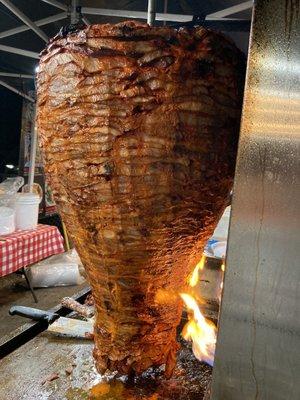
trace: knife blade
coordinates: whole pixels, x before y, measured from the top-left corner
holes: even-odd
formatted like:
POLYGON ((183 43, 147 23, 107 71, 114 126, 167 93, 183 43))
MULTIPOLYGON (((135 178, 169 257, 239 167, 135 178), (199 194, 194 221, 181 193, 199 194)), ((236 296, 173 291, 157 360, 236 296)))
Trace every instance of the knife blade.
POLYGON ((93 335, 93 319, 89 319, 88 321, 84 321, 71 318, 61 317, 59 314, 30 307, 18 306, 12 306, 9 311, 9 315, 17 315, 32 319, 36 321, 42 321, 48 325, 47 331, 58 335, 62 335, 77 338, 92 339, 93 335))
POLYGON ((59 317, 56 321, 49 325, 47 331, 55 334, 67 336, 75 338, 81 338, 85 339, 92 340, 93 334, 93 323, 89 321, 78 320, 71 318, 59 317))

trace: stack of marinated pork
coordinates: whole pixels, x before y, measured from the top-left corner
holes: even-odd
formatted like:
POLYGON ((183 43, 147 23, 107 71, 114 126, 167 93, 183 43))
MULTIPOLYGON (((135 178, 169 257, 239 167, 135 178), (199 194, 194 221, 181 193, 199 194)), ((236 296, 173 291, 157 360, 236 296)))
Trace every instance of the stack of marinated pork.
POLYGON ((176 362, 176 328, 181 318, 182 304, 177 292, 184 290, 189 275, 201 257, 204 245, 212 233, 226 205, 232 185, 240 120, 244 77, 244 64, 242 55, 232 42, 221 35, 203 28, 183 29, 176 30, 168 27, 152 27, 132 22, 118 24, 95 25, 76 32, 55 37, 42 54, 38 79, 38 129, 45 158, 47 176, 61 214, 87 272, 95 300, 96 312, 94 357, 99 371, 111 370, 126 374, 134 371, 139 373, 152 366, 166 365, 166 374, 170 376, 176 362))

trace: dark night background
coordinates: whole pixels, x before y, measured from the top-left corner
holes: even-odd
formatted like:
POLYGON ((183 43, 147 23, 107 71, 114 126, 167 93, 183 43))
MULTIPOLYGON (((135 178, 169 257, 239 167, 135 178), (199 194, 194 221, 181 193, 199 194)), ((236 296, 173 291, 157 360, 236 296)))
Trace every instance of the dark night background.
POLYGON ((22 101, 22 97, 1 86, 0 87, 0 157, 0 174, 3 174, 5 170, 5 164, 9 164, 18 165, 19 151, 20 140, 21 122, 22 101))

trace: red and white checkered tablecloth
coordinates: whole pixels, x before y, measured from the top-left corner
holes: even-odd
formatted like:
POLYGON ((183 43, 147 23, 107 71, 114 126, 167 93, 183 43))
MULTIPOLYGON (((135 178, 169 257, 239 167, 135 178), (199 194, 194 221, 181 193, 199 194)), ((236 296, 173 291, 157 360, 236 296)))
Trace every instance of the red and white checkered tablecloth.
POLYGON ((46 225, 38 225, 36 229, 30 230, 17 231, 11 234, 5 236, 1 236, 0 245, 0 277, 14 272, 21 268, 29 265, 55 254, 64 252, 63 238, 57 227, 46 225))

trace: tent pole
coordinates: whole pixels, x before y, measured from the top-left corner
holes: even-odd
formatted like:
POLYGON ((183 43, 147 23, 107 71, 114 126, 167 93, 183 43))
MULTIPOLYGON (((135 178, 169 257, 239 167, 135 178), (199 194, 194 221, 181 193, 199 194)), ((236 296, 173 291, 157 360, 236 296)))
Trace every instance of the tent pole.
POLYGON ((33 120, 32 124, 31 137, 30 160, 28 178, 29 192, 32 193, 33 191, 33 186, 35 173, 35 169, 36 153, 37 140, 36 119, 36 105, 34 104, 33 120))

